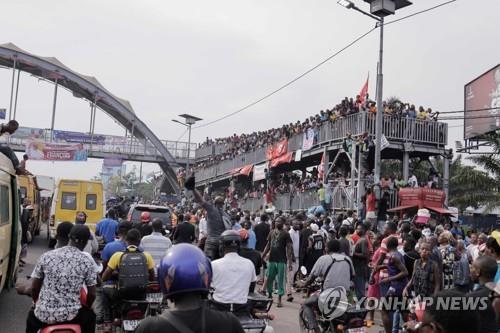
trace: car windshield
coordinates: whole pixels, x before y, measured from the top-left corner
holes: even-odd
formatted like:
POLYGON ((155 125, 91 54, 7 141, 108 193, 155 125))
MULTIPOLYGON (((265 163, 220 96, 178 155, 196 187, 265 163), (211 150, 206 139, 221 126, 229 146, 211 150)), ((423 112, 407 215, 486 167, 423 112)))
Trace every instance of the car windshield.
POLYGON ((140 220, 140 216, 142 212, 147 211, 149 212, 151 216, 151 220, 153 220, 157 218, 161 219, 164 225, 169 225, 170 223, 170 214, 168 208, 163 208, 139 207, 135 207, 132 214, 131 219, 133 221, 138 221, 140 220))

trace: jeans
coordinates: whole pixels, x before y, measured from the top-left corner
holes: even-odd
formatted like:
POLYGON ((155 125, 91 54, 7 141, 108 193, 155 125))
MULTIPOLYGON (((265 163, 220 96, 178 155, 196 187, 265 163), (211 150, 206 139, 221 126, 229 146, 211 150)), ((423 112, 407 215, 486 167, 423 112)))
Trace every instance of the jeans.
POLYGON ((2 153, 12 161, 14 169, 16 169, 18 168, 20 163, 13 150, 9 147, 3 144, 0 144, 0 153, 2 153))
POLYGON ((363 274, 356 274, 354 277, 354 283, 355 293, 358 300, 365 296, 366 292, 366 285, 367 279, 365 275, 363 274))
POLYGON ((401 317, 401 313, 399 310, 393 312, 392 323, 392 333, 398 333, 400 328, 401 317))
POLYGON ((273 291, 273 284, 277 275, 278 278, 277 282, 278 284, 278 295, 282 297, 285 293, 286 263, 270 262, 268 268, 267 290, 269 295, 272 295, 273 291))
POLYGON ((291 295, 294 282, 295 275, 297 272, 299 267, 298 258, 292 263, 292 270, 287 270, 287 278, 286 289, 287 295, 291 295))
MULTIPOLYGON (((70 321, 64 322, 64 324, 76 324, 80 325, 82 329, 82 333, 95 333, 96 317, 94 313, 91 309, 85 307, 81 307, 76 317, 70 321)), ((49 326, 49 324, 43 322, 38 319, 35 315, 32 308, 29 313, 27 318, 26 329, 26 333, 38 333, 39 330, 45 327, 49 326)), ((62 322, 57 324, 63 324, 62 322)))
POLYGON ((207 239, 205 243, 204 250, 205 255, 212 261, 220 258, 219 249, 219 242, 207 239))
POLYGON ((303 314, 307 322, 307 328, 312 329, 318 327, 316 316, 313 309, 314 306, 317 306, 318 300, 318 295, 313 295, 303 302, 303 314))

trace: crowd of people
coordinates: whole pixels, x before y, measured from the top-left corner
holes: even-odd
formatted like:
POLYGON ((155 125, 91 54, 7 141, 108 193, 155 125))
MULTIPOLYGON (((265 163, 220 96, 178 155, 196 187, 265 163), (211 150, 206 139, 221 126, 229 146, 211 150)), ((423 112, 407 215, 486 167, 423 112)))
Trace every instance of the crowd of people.
MULTIPOLYGON (((213 332, 242 332, 241 324, 227 309, 247 311, 249 293, 259 292, 276 301, 276 307, 282 307, 302 295, 300 291, 321 279, 323 289, 341 287, 360 300, 368 296, 367 302, 383 298, 445 297, 458 296, 487 301, 485 309, 464 313, 467 322, 450 323, 443 319, 443 313, 429 305, 427 319, 439 328, 436 332, 458 332, 453 327, 462 327, 467 332, 498 332, 500 320, 500 231, 494 231, 489 235, 471 230, 465 232, 459 223, 444 219, 421 224, 399 216, 371 217, 370 211, 358 217, 353 211, 337 214, 328 209, 318 212, 248 211, 227 207, 225 198, 204 195, 195 190, 194 177, 188 177, 183 185, 193 194, 193 201, 178 205, 172 212, 171 224, 167 225, 160 219, 153 219, 148 212, 143 212, 138 221, 118 221, 112 213, 96 225, 95 234, 86 225, 86 214, 79 212, 74 223, 64 222, 57 226, 57 248, 42 255, 35 266, 29 291, 36 303, 27 320, 27 332, 34 332, 52 322, 71 322, 81 324, 83 332, 94 332, 96 323, 109 332, 113 317, 113 305, 123 282, 129 256, 138 256, 144 260, 145 281, 159 281, 165 294, 174 304, 165 316, 144 319, 135 332, 184 332, 178 327, 187 327, 194 332, 200 332, 203 325, 213 332), (81 304, 80 291, 82 284, 87 286, 86 304, 81 304), (211 291, 211 306, 206 309, 203 301, 211 291), (92 256, 97 252, 101 246, 99 266, 92 256)), ((379 308, 385 333, 397 332, 404 324, 410 331, 415 328, 414 316, 403 305, 379 308)), ((301 301, 305 324, 319 333, 317 313, 318 296, 313 294, 301 301)), ((374 311, 368 314, 367 326, 374 325, 374 311)))
MULTIPOLYGON (((224 145, 224 148, 209 156, 205 159, 201 160, 195 165, 195 169, 202 169, 220 162, 220 161, 232 159, 239 155, 274 144, 284 139, 288 139, 292 136, 298 134, 305 133, 310 129, 318 130, 324 123, 333 122, 359 112, 366 112, 372 114, 376 113, 376 103, 370 99, 368 93, 364 99, 359 95, 354 98, 345 97, 341 102, 330 109, 322 110, 314 116, 311 116, 303 121, 283 125, 282 127, 270 129, 265 131, 257 131, 250 134, 245 134, 237 135, 236 133, 229 137, 212 139, 207 137, 205 141, 200 144, 199 148, 215 145, 224 145)), ((396 99, 392 99, 384 102, 383 107, 385 115, 399 119, 404 118, 429 121, 437 121, 439 112, 434 112, 429 108, 426 109, 421 106, 417 109, 414 104, 404 103, 396 99)))

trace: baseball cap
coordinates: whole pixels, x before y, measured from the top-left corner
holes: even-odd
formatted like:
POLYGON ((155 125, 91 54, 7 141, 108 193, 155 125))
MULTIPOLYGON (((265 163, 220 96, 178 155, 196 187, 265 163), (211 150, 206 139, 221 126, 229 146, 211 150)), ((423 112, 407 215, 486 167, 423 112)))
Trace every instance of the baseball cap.
POLYGON ((85 243, 89 240, 91 236, 89 228, 85 225, 77 224, 75 224, 71 230, 70 234, 69 235, 70 239, 78 243, 85 243))
POLYGON ((310 225, 312 231, 315 232, 317 232, 319 230, 319 226, 317 224, 313 223, 310 225))

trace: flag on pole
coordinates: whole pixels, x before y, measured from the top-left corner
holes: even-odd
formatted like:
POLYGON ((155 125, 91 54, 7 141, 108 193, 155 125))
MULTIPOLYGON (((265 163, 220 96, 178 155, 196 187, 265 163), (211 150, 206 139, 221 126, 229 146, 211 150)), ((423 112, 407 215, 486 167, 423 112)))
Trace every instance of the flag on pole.
POLYGON ((359 94, 361 103, 364 103, 366 100, 366 96, 368 92, 369 72, 365 83, 362 88, 359 94))

